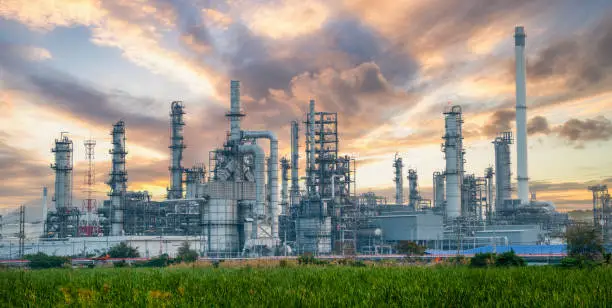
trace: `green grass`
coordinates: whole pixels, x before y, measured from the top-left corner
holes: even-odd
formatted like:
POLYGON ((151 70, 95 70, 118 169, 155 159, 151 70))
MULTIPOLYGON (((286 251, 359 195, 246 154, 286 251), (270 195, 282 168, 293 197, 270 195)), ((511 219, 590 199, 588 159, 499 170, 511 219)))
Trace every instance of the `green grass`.
POLYGON ((215 269, 205 268, 157 269, 129 268, 101 269, 12 270, 0 272, 0 306, 23 307, 68 306, 175 306, 209 307, 213 306, 318 307, 324 306, 343 307, 359 306, 448 307, 494 306, 501 307, 543 307, 612 306, 612 268, 604 267, 583 270, 546 267, 473 269, 465 267, 454 268, 393 267, 385 268, 328 267, 313 267, 260 269, 215 269))

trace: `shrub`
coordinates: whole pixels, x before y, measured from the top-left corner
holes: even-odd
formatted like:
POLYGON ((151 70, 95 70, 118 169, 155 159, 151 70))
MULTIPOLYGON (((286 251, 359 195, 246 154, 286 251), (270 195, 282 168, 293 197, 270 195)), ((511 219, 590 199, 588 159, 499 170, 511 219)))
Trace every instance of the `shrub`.
POLYGON ((424 255, 426 250, 426 247, 418 244, 412 241, 399 241, 396 246, 396 250, 400 253, 410 255, 424 255))
POLYGON ((173 261, 167 254, 163 254, 158 257, 154 258, 152 258, 145 262, 137 263, 136 266, 139 267, 165 267, 174 263, 174 259, 173 261))
POLYGON ((194 250, 190 249, 190 244, 186 240, 178 250, 177 259, 180 262, 193 262, 197 260, 198 256, 198 252, 194 250))
POLYGON ((515 254, 516 253, 512 250, 501 254, 496 257, 495 261, 495 265, 498 266, 525 266, 526 264, 525 260, 521 257, 515 254))
POLYGON ((297 260, 299 265, 325 265, 329 264, 329 262, 324 260, 320 260, 316 258, 311 254, 309 253, 305 253, 304 255, 300 255, 297 260))
POLYGON ((283 259, 281 261, 280 259, 279 266, 283 268, 284 268, 288 267, 288 263, 287 260, 283 259))
POLYGON ((108 254, 111 258, 135 258, 140 257, 140 255, 137 249, 128 245, 126 242, 122 242, 114 246, 109 249, 108 254))
POLYGON ((470 259, 470 266, 473 267, 487 267, 492 266, 496 264, 496 254, 492 253, 488 252, 490 253, 478 253, 470 259))
POLYGON ((29 267, 33 269, 58 268, 60 268, 69 263, 69 259, 67 257, 53 256, 46 255, 45 253, 40 252, 36 254, 24 255, 24 259, 29 261, 29 267))
POLYGON ((115 262, 114 261, 113 266, 117 268, 122 268, 127 266, 127 263, 126 262, 122 260, 122 261, 115 262))

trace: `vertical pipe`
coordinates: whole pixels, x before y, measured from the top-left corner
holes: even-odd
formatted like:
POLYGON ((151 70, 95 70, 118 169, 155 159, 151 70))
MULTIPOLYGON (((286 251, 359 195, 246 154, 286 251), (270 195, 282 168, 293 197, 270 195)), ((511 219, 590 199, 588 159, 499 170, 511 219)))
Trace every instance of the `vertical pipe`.
POLYGON ((515 47, 516 81, 516 112, 517 154, 517 169, 518 191, 518 197, 521 201, 521 204, 529 204, 528 164, 527 143, 526 114, 527 109, 526 102, 526 78, 525 57, 524 52, 526 35, 523 26, 517 26, 515 29, 515 47))
POLYGON ((171 150, 171 164, 169 168, 170 172, 170 187, 167 193, 167 199, 181 199, 183 196, 183 175, 184 169, 181 164, 182 161, 183 151, 185 147, 184 143, 183 130, 184 124, 183 115, 185 114, 182 102, 178 101, 171 102, 171 144, 169 147, 171 150))

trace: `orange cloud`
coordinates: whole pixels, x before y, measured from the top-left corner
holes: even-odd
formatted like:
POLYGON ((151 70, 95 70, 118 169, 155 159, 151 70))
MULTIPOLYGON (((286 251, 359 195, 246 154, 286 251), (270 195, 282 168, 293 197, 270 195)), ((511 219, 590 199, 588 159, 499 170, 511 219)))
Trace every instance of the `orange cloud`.
POLYGON ((329 8, 321 2, 315 1, 285 0, 280 5, 277 3, 271 3, 263 5, 259 3, 251 7, 246 9, 242 16, 242 18, 252 31, 258 34, 270 37, 275 39, 292 38, 311 33, 320 29, 331 13, 329 8))

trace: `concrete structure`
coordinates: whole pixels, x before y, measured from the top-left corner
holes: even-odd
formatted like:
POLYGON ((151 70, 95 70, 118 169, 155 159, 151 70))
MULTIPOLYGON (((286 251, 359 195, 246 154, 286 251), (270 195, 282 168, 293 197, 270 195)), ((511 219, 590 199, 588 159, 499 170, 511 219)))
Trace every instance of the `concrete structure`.
POLYGON ((524 27, 520 26, 515 28, 515 56, 516 78, 516 128, 517 160, 518 197, 521 201, 521 204, 529 204, 528 164, 527 143, 527 123, 526 86, 526 73, 524 49, 525 49, 525 34, 524 27))

